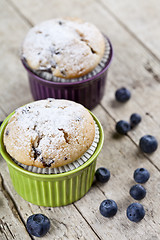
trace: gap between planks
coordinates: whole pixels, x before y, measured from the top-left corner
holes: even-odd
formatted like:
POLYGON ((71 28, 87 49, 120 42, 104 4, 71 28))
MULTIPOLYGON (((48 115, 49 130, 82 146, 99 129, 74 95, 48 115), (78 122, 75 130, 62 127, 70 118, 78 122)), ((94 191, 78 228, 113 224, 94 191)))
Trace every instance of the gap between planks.
MULTIPOLYGON (((95 234, 97 237, 97 238, 101 240, 101 238, 100 237, 91 225, 83 215, 76 205, 73 203, 73 205, 75 208, 86 222, 91 229, 95 234)), ((96 185, 96 186, 104 195, 105 196, 104 192, 96 185)))
MULTIPOLYGON (((26 225, 24 220, 22 216, 21 215, 20 211, 19 211, 15 201, 14 200, 4 185, 4 183, 2 175, 0 173, 0 187, 4 196, 5 196, 10 203, 9 206, 14 216, 19 219, 19 220, 24 226, 26 229, 26 225)), ((100 237, 93 228, 82 214, 79 209, 78 209, 74 203, 72 204, 73 206, 81 217, 82 217, 88 226, 97 237, 100 240, 102 239, 100 237)), ((34 239, 28 232, 28 234, 30 237, 30 239, 34 240, 34 239)), ((41 207, 43 208, 43 206, 39 206, 38 206, 41 210, 41 207)), ((99 190, 105 195, 101 189, 99 190)), ((31 211, 34 215, 34 213, 31 208, 31 211)), ((97 185, 96 187, 99 189, 99 188, 97 185)))
MULTIPOLYGON (((116 20, 118 24, 130 34, 141 46, 143 46, 144 49, 147 50, 150 55, 160 62, 160 58, 156 57, 158 56, 152 52, 149 47, 146 46, 143 41, 142 41, 124 24, 109 8, 101 1, 103 0, 96 0, 97 3, 101 5, 101 7, 107 11, 110 15, 111 16, 116 20)), ((32 21, 29 20, 17 7, 11 0, 7 0, 8 4, 10 4, 10 5, 21 18, 31 27, 35 26, 34 25, 32 22, 32 21)))
POLYGON ((160 62, 160 58, 150 50, 150 48, 145 45, 144 42, 139 39, 134 33, 135 32, 133 32, 119 19, 106 5, 100 0, 96 0, 98 4, 99 3, 102 7, 103 8, 111 15, 109 16, 111 16, 116 20, 118 24, 130 34, 141 46, 143 46, 144 49, 153 57, 159 62, 160 62))
POLYGON ((20 213, 15 202, 8 191, 7 190, 4 185, 4 183, 2 175, 0 173, 0 188, 5 198, 8 200, 10 209, 15 217, 18 218, 18 219, 24 226, 26 230, 26 231, 30 237, 30 239, 34 240, 34 239, 28 232, 26 228, 26 225, 23 219, 23 218, 20 213))
POLYGON ((25 15, 20 11, 19 10, 17 7, 12 1, 8 0, 7 0, 8 4, 12 7, 19 16, 31 27, 35 26, 34 25, 26 16, 25 18, 25 15))

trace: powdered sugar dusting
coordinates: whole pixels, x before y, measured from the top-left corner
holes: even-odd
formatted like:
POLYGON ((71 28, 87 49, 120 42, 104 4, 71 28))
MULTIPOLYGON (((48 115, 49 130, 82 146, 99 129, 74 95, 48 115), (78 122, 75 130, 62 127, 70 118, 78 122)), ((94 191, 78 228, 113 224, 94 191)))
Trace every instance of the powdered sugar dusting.
POLYGON ((93 141, 94 137, 94 121, 89 113, 82 105, 72 102, 73 101, 61 100, 48 99, 31 103, 16 110, 15 115, 11 119, 8 125, 8 127, 10 134, 4 138, 9 154, 18 161, 23 162, 25 158, 32 162, 29 165, 34 165, 40 167, 64 165, 75 160, 85 152, 89 148, 93 141), (11 131, 14 127, 16 130, 11 131), (23 156, 23 152, 25 152, 25 156, 23 156), (14 134, 12 137, 12 131, 14 134), (16 156, 20 158, 19 160, 16 156))
POLYGON ((106 64, 108 64, 108 60, 110 59, 111 53, 111 49, 110 44, 108 40, 106 40, 105 43, 105 51, 103 56, 100 62, 99 63, 92 71, 81 77, 69 79, 60 77, 52 76, 54 75, 50 72, 43 70, 44 71, 36 70, 31 69, 27 64, 27 68, 28 68, 35 74, 39 76, 44 79, 51 81, 58 82, 73 82, 84 81, 82 80, 90 78, 92 77, 96 75, 97 75, 97 73, 101 72, 102 68, 103 70, 105 66, 106 68, 106 64))
POLYGON ((46 21, 36 26, 29 31, 24 41, 22 51, 22 58, 26 59, 27 63, 32 69, 39 70, 47 70, 51 72, 54 76, 67 78, 71 78, 76 76, 79 77, 92 70, 100 61, 104 53, 105 45, 104 39, 102 35, 99 31, 93 24, 76 21, 71 21, 63 19, 51 19, 53 20, 46 21))

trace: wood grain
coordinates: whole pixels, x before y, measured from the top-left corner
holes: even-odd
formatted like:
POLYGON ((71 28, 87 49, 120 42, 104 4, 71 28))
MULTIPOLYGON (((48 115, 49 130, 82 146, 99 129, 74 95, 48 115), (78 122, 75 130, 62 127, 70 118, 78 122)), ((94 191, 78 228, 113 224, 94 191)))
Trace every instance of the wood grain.
MULTIPOLYGON (((95 240, 99 239, 95 233, 93 232, 88 224, 77 210, 72 204, 64 207, 50 208, 44 207, 40 207, 27 202, 27 201, 23 200, 15 191, 12 185, 10 178, 5 176, 8 176, 8 169, 6 165, 6 162, 1 158, 0 157, 1 165, 1 172, 2 176, 5 181, 6 190, 11 196, 18 211, 22 216, 25 224, 26 222, 28 217, 33 214, 40 213, 47 215, 51 222, 51 227, 49 231, 45 237, 46 240, 49 239, 53 239, 53 236, 55 240, 62 239, 66 240, 69 239, 82 239, 86 240, 91 239, 95 240)), ((36 238, 34 239, 40 239, 38 238, 34 237, 36 238)), ((4 213, 5 212, 3 212, 2 217, 4 213)), ((11 223, 13 222, 11 219, 11 223)))
POLYGON ((115 134, 114 122, 106 112, 105 114, 99 106, 93 112, 100 117, 99 118, 103 126, 105 134, 105 140, 103 149, 98 159, 97 167, 103 166, 111 170, 111 177, 109 182, 105 184, 96 184, 101 191, 101 193, 97 192, 96 186, 93 186, 91 190, 81 201, 75 203, 85 217, 93 227, 95 231, 99 233, 101 239, 105 239, 105 236, 109 235, 109 239, 135 239, 134 235, 136 231, 136 239, 159 239, 160 232, 158 227, 159 217, 157 213, 159 206, 159 199, 160 195, 159 186, 160 173, 143 155, 128 137, 115 134), (149 181, 143 186, 146 188, 147 192, 146 198, 138 202, 143 204, 146 211, 145 219, 138 224, 130 222, 126 217, 126 210, 129 204, 136 202, 129 194, 130 187, 135 184, 133 177, 133 171, 139 167, 144 167, 150 171, 151 177, 149 181), (100 203, 107 198, 112 199, 117 202, 119 210, 116 216, 112 219, 103 218, 100 214, 98 210, 100 203), (89 205, 85 204, 86 201, 89 205))
POLYGON ((6 1, 2 0, 1 2, 0 15, 0 22, 1 44, 0 59, 2 59, 0 66, 1 77, 0 80, 1 85, 0 90, 0 107, 7 115, 18 107, 28 102, 32 101, 32 99, 29 88, 27 76, 21 63, 19 55, 20 47, 24 37, 29 28, 25 22, 13 9, 6 1))
POLYGON ((160 143, 159 131, 160 129, 159 118, 160 75, 159 52, 155 41, 151 41, 151 33, 159 39, 158 22, 158 8, 155 0, 154 1, 149 11, 151 4, 150 0, 146 3, 142 0, 131 3, 127 1, 101 1, 91 0, 81 1, 75 0, 67 1, 67 8, 65 0, 55 1, 46 0, 42 1, 37 0, 33 1, 3 0, 1 4, 0 15, 1 20, 0 29, 2 33, 1 45, 3 45, 0 56, 3 60, 0 68, 1 72, 1 76, 0 80, 3 87, 0 90, 0 115, 2 120, 5 115, 27 102, 32 101, 25 70, 23 68, 19 59, 18 50, 25 35, 31 26, 43 20, 55 17, 72 15, 94 23, 110 38, 114 49, 114 56, 112 64, 109 70, 107 85, 105 91, 105 95, 100 105, 96 107, 93 111, 100 120, 103 126, 105 135, 105 141, 103 149, 98 158, 97 167, 104 166, 111 170, 111 178, 109 182, 105 184, 94 183, 90 191, 80 200, 71 205, 59 208, 49 208, 39 207, 29 203, 22 199, 15 191, 8 176, 8 172, 6 164, 4 160, 0 157, 0 169, 4 184, 5 192, 1 191, 0 200, 4 201, 1 219, 6 216, 6 221, 0 222, 3 230, 0 233, 4 239, 14 239, 12 235, 16 234, 18 240, 20 231, 26 235, 24 224, 29 215, 40 212, 48 216, 51 220, 51 229, 44 239, 115 239, 130 240, 139 239, 153 240, 159 239, 160 232, 159 227, 159 207, 160 189, 159 185, 160 175, 159 148, 153 155, 145 155, 139 151, 138 143, 141 136, 148 134, 153 134, 160 143), (140 202, 145 206, 146 216, 139 224, 135 224, 129 221, 126 216, 126 209, 128 205, 134 201, 129 195, 129 189, 135 183, 133 180, 133 171, 139 167, 145 167, 151 172, 151 178, 145 185, 147 192, 147 197, 140 202), (115 122, 121 119, 128 120, 130 116, 134 111, 142 115, 142 121, 138 127, 133 130, 126 136, 118 136, 115 132, 115 122), (116 201, 119 209, 117 215, 111 219, 107 219, 100 215, 99 210, 99 204, 106 198, 110 198, 116 201), (132 98, 125 104, 120 104, 115 101, 114 93, 117 88, 122 86, 126 86, 131 90, 132 98), (17 215, 21 219, 17 228, 18 220, 16 220, 11 207, 7 205, 5 193, 9 194, 13 206, 17 215), (154 25, 153 11, 156 11, 157 20, 154 25), (141 11, 141 8, 147 10, 148 17, 141 11), (149 34, 147 31, 148 22, 147 17, 150 21, 149 34), (137 8, 139 2, 140 9, 137 8), (13 216, 9 219, 10 214, 13 216))
MULTIPOLYGON (((23 234, 23 239, 27 240, 31 238, 30 237, 25 228, 21 220, 20 216, 19 216, 10 196, 6 190, 5 191, 4 183, 3 185, 1 174, 0 176, 0 239, 4 239, 9 240, 14 239, 21 240, 21 238, 23 234)), ((7 174, 8 176, 8 171, 7 174)))
POLYGON ((102 3, 117 20, 120 24, 124 26, 139 42, 149 50, 151 54, 155 55, 159 60, 160 58, 160 46, 159 42, 160 36, 160 31, 158 31, 160 23, 160 5, 158 0, 150 0, 146 1, 142 0, 135 0, 135 1, 131 3, 130 1, 126 0, 122 0, 117 2, 116 0, 101 0, 102 3))

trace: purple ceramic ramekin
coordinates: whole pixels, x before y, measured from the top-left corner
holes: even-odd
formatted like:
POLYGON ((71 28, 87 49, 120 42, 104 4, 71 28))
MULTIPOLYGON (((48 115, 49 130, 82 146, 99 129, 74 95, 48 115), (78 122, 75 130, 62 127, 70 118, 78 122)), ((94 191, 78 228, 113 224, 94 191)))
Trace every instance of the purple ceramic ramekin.
POLYGON ((104 68, 99 73, 92 77, 84 80, 71 83, 69 82, 55 82, 43 79, 35 74, 29 69, 27 67, 23 61, 22 59, 22 62, 24 66, 27 71, 30 85, 31 92, 34 99, 34 100, 47 99, 45 98, 65 99, 74 101, 83 105, 84 106, 89 109, 93 109, 101 100, 104 94, 107 76, 108 69, 112 59, 113 53, 113 51, 111 43, 107 37, 110 47, 110 51, 109 55, 108 60, 104 68))

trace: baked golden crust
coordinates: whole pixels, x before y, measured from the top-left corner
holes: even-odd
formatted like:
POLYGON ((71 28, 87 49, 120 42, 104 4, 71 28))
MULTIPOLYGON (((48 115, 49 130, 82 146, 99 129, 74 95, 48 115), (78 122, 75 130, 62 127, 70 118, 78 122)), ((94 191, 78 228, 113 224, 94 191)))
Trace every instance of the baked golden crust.
POLYGON ((8 153, 10 154, 12 158, 23 164, 42 168, 46 167, 50 167, 50 168, 63 166, 76 160, 86 152, 93 142, 95 134, 95 126, 94 121, 90 113, 81 105, 72 101, 64 100, 47 99, 45 100, 37 101, 26 105, 16 110, 14 115, 13 115, 8 123, 4 132, 4 144, 8 153))

